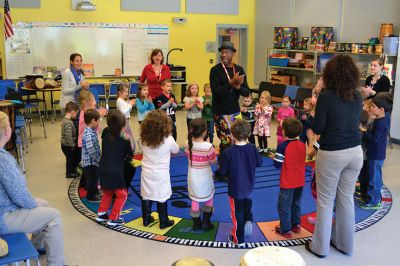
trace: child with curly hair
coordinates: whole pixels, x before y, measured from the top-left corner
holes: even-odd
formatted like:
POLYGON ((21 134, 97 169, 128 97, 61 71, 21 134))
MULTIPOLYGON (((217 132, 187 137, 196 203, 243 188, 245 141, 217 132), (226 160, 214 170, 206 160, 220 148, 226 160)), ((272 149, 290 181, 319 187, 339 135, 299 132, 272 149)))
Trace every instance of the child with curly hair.
POLYGON ((260 96, 260 102, 256 105, 255 109, 255 113, 256 121, 254 127, 253 134, 258 137, 258 142, 260 151, 266 152, 268 147, 268 142, 267 138, 270 137, 271 120, 273 111, 273 108, 271 104, 271 94, 267 91, 263 91, 260 96))
POLYGON ((154 217, 150 215, 153 201, 157 201, 157 210, 159 215, 160 225, 160 229, 172 226, 175 222, 168 219, 167 205, 167 201, 170 197, 172 193, 170 178, 170 162, 171 154, 175 154, 179 152, 179 147, 172 136, 172 121, 163 110, 153 110, 147 114, 140 127, 141 130, 140 135, 143 153, 142 163, 141 182, 142 210, 143 225, 147 226, 154 221, 154 217))

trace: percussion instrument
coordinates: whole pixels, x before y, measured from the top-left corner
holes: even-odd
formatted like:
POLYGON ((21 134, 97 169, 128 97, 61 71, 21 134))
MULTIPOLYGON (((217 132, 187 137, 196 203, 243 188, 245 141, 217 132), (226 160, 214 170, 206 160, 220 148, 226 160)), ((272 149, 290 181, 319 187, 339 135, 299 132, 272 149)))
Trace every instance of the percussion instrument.
POLYGON ((393 35, 393 24, 391 23, 383 23, 382 25, 381 23, 380 36, 380 43, 383 44, 383 37, 384 37, 388 36, 393 35))
POLYGON ((196 257, 185 257, 187 258, 183 258, 173 263, 172 266, 214 266, 214 264, 204 259, 196 257))
POLYGON ((245 253, 245 254, 241 259, 240 266, 304 266, 306 265, 302 257, 296 252, 290 249, 285 247, 271 246, 267 246, 263 247, 259 247, 251 250, 245 253))

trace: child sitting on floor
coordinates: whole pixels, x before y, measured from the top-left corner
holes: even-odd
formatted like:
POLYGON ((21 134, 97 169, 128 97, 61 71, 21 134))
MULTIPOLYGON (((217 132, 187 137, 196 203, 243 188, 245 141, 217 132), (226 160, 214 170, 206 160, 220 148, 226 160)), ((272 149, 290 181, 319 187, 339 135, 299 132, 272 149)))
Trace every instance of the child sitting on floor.
POLYGON ((151 213, 152 202, 156 200, 160 223, 159 225, 160 229, 172 226, 175 221, 168 219, 167 205, 167 201, 172 194, 170 178, 170 160, 171 154, 175 154, 179 152, 179 147, 171 135, 172 131, 172 122, 165 112, 160 110, 153 110, 147 114, 141 125, 141 130, 140 134, 143 153, 142 163, 141 182, 142 210, 143 225, 147 226, 155 220, 151 213))
POLYGON ((188 168, 188 186, 189 198, 192 200, 190 214, 193 219, 193 230, 197 231, 201 229, 201 227, 208 230, 214 228, 214 227, 210 221, 213 210, 213 196, 215 191, 213 179, 213 173, 210 165, 216 163, 216 158, 215 151, 212 144, 204 140, 204 139, 207 134, 207 123, 201 118, 194 118, 189 125, 188 139, 188 143, 185 147, 185 152, 188 158, 189 165, 188 168), (200 217, 201 213, 199 206, 199 202, 205 202, 202 209, 203 215, 203 222, 200 217))
POLYGON ((275 229, 276 233, 286 238, 290 238, 293 236, 291 232, 297 233, 301 232, 300 220, 301 212, 301 201, 303 189, 305 182, 305 169, 306 149, 305 144, 298 139, 298 137, 302 130, 302 125, 297 119, 291 118, 283 120, 282 127, 282 131, 284 138, 284 142, 278 145, 274 159, 274 163, 277 168, 281 168, 280 183, 280 189, 278 203, 278 209, 280 220, 280 225, 276 226, 275 229))

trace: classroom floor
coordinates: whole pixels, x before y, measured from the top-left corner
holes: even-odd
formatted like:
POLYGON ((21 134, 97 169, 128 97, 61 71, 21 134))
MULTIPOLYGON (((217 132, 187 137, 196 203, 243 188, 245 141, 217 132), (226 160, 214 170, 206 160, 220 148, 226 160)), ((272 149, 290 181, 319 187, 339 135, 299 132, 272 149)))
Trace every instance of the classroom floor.
MULTIPOLYGON (((190 256, 198 256, 209 260, 218 266, 228 266, 239 265, 241 256, 248 250, 239 250, 191 247, 157 242, 122 234, 108 229, 93 222, 76 211, 72 206, 67 195, 67 191, 70 181, 65 178, 65 159, 61 151, 59 142, 60 132, 60 117, 52 125, 49 120, 46 124, 48 137, 44 140, 42 130, 36 120, 32 130, 33 142, 29 147, 25 160, 27 170, 26 175, 29 189, 34 196, 48 200, 52 206, 60 210, 62 215, 64 232, 66 265, 127 265, 166 266, 183 257, 190 256)), ((291 248, 300 254, 308 265, 399 265, 397 252, 400 245, 400 235, 397 224, 400 219, 400 207, 397 203, 400 198, 400 163, 400 146, 395 145, 392 150, 388 149, 387 156, 384 167, 384 182, 391 192, 394 204, 388 215, 376 224, 355 234, 355 251, 353 256, 346 256, 332 249, 326 259, 319 259, 309 253, 301 246, 291 248)), ((177 112, 178 129, 178 144, 183 145, 187 134, 185 114, 182 110, 177 112)), ((137 138, 139 127, 136 118, 130 121, 132 128, 137 138)), ((270 143, 271 148, 276 144, 274 136, 270 143)), ((41 258, 42 265, 45 265, 45 259, 41 258)))

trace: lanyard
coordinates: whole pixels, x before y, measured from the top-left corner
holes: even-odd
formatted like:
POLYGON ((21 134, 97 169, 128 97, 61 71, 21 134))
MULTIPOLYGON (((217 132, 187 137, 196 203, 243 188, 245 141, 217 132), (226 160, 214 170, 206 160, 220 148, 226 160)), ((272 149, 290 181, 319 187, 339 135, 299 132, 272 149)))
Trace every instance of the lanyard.
MULTIPOLYGON (((224 64, 222 63, 221 63, 228 79, 230 82, 231 79, 228 72, 227 71, 227 70, 224 64)), ((235 68, 233 64, 232 63, 233 72, 234 76, 236 73, 235 68)))
MULTIPOLYGON (((163 66, 161 63, 160 67, 159 74, 158 76, 156 72, 155 75, 156 73, 156 78, 159 80, 161 80, 161 74, 163 66)), ((154 72, 155 72, 154 66, 153 68, 154 72)))

